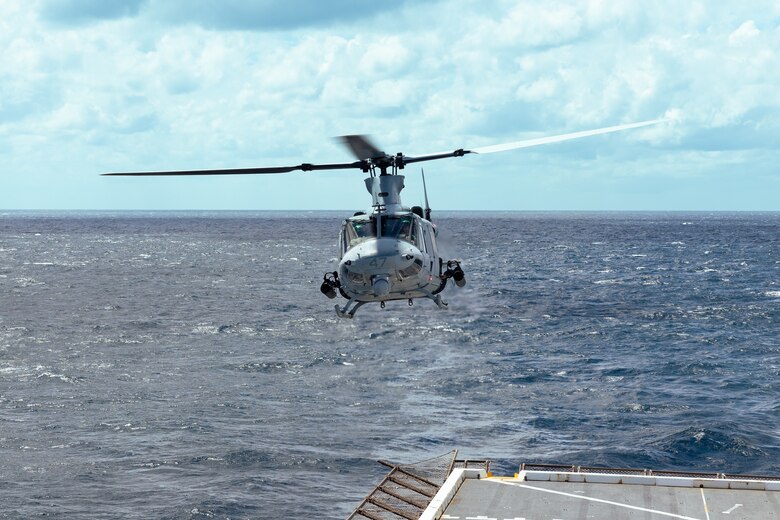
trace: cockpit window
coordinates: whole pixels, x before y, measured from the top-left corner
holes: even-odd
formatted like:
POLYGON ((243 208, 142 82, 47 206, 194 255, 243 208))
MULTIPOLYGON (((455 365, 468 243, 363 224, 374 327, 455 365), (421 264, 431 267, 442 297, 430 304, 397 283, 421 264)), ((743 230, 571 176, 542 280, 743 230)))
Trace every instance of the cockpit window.
MULTIPOLYGON (((417 245, 417 226, 413 216, 384 216, 380 218, 381 224, 381 237, 402 239, 417 245)), ((350 220, 345 222, 343 235, 345 250, 351 248, 368 239, 377 237, 376 219, 373 215, 370 219, 360 220, 350 220)))
POLYGON ((389 216, 382 219, 382 231, 381 235, 384 237, 402 239, 414 243, 416 243, 415 223, 413 218, 409 216, 393 217, 389 216))
POLYGON ((376 226, 375 219, 371 218, 370 220, 348 221, 345 226, 346 242, 348 249, 370 238, 376 238, 376 226))

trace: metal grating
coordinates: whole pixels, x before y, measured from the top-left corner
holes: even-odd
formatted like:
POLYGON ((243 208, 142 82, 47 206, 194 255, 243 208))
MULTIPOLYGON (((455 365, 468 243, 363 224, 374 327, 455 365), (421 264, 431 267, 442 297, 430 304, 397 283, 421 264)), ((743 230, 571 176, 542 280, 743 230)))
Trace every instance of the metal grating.
POLYGON ((412 464, 395 464, 385 461, 378 461, 382 464, 392 468, 388 474, 360 504, 346 520, 418 520, 438 490, 443 484, 454 466, 457 450, 454 450, 444 455, 412 464))
POLYGON ((454 462, 453 469, 479 469, 483 470, 488 474, 490 474, 490 460, 487 459, 481 460, 459 459, 454 462))

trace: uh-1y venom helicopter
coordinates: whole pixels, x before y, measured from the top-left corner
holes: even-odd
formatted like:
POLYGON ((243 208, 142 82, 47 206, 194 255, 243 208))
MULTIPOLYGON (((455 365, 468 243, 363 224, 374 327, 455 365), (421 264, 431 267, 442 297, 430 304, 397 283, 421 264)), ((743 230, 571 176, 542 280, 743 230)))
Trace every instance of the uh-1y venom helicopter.
POLYGON ((110 176, 177 176, 200 175, 266 174, 286 173, 297 170, 306 171, 344 169, 358 169, 370 175, 364 182, 373 199, 371 213, 359 212, 343 221, 339 242, 339 270, 324 274, 321 292, 331 299, 336 297, 337 291, 349 301, 342 307, 334 306, 339 317, 353 318, 358 308, 368 302, 379 302, 382 308, 388 300, 407 300, 410 306, 415 298, 432 299, 440 309, 446 306, 440 295, 450 278, 459 287, 465 286, 465 275, 459 261, 441 257, 436 243, 437 229, 432 223, 424 175, 425 209, 418 206, 407 208, 401 205, 400 193, 404 186, 404 176, 397 173, 409 164, 466 155, 499 152, 647 126, 664 121, 660 119, 482 147, 409 157, 401 153, 390 155, 378 149, 364 135, 343 136, 342 141, 359 160, 348 163, 316 164, 307 163, 291 166, 227 169, 105 173, 110 176))

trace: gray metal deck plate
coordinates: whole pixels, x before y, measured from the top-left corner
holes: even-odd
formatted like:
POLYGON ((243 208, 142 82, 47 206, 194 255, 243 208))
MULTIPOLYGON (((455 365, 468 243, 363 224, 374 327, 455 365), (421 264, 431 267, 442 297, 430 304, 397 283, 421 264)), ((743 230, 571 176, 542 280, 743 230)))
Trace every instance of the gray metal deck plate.
POLYGON ((492 479, 469 479, 464 482, 442 516, 441 520, 545 520, 628 519, 656 520, 669 519, 698 520, 780 520, 780 493, 773 491, 688 488, 659 486, 537 481, 529 482, 509 478, 492 479))

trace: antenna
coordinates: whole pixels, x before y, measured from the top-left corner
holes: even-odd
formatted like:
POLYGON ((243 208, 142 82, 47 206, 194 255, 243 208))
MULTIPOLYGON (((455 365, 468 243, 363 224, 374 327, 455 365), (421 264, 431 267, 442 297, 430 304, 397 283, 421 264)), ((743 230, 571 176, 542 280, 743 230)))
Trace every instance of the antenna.
POLYGON ((427 194, 427 190, 424 173, 424 169, 421 168, 422 179, 423 183, 425 203, 425 216, 426 220, 431 221, 431 209, 429 203, 427 194))

